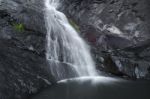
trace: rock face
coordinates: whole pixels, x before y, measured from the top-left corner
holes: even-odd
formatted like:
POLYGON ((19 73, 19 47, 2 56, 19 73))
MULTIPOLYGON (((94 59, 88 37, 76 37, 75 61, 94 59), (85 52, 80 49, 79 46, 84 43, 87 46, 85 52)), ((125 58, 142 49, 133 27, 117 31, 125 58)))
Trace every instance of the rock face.
POLYGON ((45 39, 46 35, 45 30, 42 5, 43 0, 0 0, 0 99, 26 99, 26 97, 30 94, 36 93, 37 92, 41 89, 49 85, 55 81, 51 75, 49 71, 49 67, 47 61, 46 63, 45 54, 45 39))
MULTIPOLYGON (((146 0, 62 0, 62 5, 60 10, 64 11, 69 18, 78 24, 77 29, 79 28, 82 34, 81 34, 88 42, 92 47, 93 57, 95 58, 98 69, 121 76, 127 76, 133 78, 150 78, 150 41, 149 39, 150 35, 149 31, 150 23, 149 19, 150 15, 148 11, 150 7, 148 6, 150 3, 146 0)), ((45 58, 45 42, 46 32, 43 13, 44 11, 43 4, 43 0, 0 0, 0 99, 25 99, 30 94, 38 92, 41 89, 55 82, 55 80, 51 74, 49 69, 49 65, 45 58)))
POLYGON ((93 57, 96 59, 97 67, 101 69, 102 70, 115 74, 124 76, 123 75, 134 78, 150 78, 149 76, 148 69, 150 67, 149 56, 150 58, 149 50, 150 46, 148 43, 150 42, 149 37, 150 39, 150 31, 149 26, 150 28, 150 23, 149 16, 150 18, 149 10, 150 6, 148 5, 150 4, 149 0, 64 0, 63 3, 63 10, 61 7, 61 10, 65 12, 68 17, 68 18, 73 19, 74 22, 79 25, 81 33, 82 36, 87 39, 87 40, 92 47, 92 52, 94 53, 93 57))

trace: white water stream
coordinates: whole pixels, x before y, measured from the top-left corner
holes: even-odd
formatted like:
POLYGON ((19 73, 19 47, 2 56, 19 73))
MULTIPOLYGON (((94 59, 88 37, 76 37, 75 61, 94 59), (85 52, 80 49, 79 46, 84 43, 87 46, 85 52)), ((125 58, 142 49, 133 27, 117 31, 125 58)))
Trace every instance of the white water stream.
POLYGON ((97 75, 96 68, 95 70, 95 65, 91 56, 89 49, 89 47, 84 41, 78 34, 76 30, 71 26, 66 17, 63 13, 57 10, 57 9, 59 6, 59 0, 45 0, 45 5, 46 9, 45 14, 45 19, 47 31, 47 37, 46 56, 47 60, 54 63, 56 67, 52 66, 50 66, 53 73, 55 67, 55 69, 57 69, 55 73, 52 75, 56 75, 59 76, 60 79, 62 77, 60 76, 66 72, 60 70, 63 68, 60 63, 62 63, 66 64, 76 72, 78 76, 93 76, 97 75))

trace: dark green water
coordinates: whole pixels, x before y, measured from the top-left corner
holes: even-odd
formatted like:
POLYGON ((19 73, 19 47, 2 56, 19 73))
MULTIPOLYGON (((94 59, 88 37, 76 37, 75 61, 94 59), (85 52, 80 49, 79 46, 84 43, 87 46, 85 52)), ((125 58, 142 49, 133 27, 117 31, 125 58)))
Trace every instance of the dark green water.
POLYGON ((90 78, 79 78, 67 80, 61 81, 57 84, 45 90, 37 95, 34 96, 30 99, 150 99, 150 81, 129 81, 118 79, 109 78, 103 77, 92 77, 90 78))

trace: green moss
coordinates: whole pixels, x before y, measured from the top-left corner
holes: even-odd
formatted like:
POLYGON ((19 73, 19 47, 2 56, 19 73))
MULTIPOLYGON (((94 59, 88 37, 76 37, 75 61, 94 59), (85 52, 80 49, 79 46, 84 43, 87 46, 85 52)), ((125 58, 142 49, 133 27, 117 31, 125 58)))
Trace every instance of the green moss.
POLYGON ((73 20, 69 19, 69 22, 72 26, 77 32, 80 32, 80 28, 79 27, 73 20))
POLYGON ((22 32, 26 29, 24 29, 24 25, 21 23, 14 23, 13 25, 15 29, 16 30, 20 32, 22 32))

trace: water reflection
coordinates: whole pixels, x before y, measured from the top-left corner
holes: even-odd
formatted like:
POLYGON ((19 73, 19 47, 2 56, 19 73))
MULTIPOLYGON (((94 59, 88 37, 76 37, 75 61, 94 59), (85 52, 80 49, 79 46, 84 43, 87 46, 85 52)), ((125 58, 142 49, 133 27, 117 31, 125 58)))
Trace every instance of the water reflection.
POLYGON ((84 77, 80 78, 77 78, 65 80, 59 81, 58 84, 42 92, 36 96, 31 99, 150 99, 150 93, 149 95, 150 89, 150 81, 127 81, 120 79, 116 78, 102 77, 84 77))

